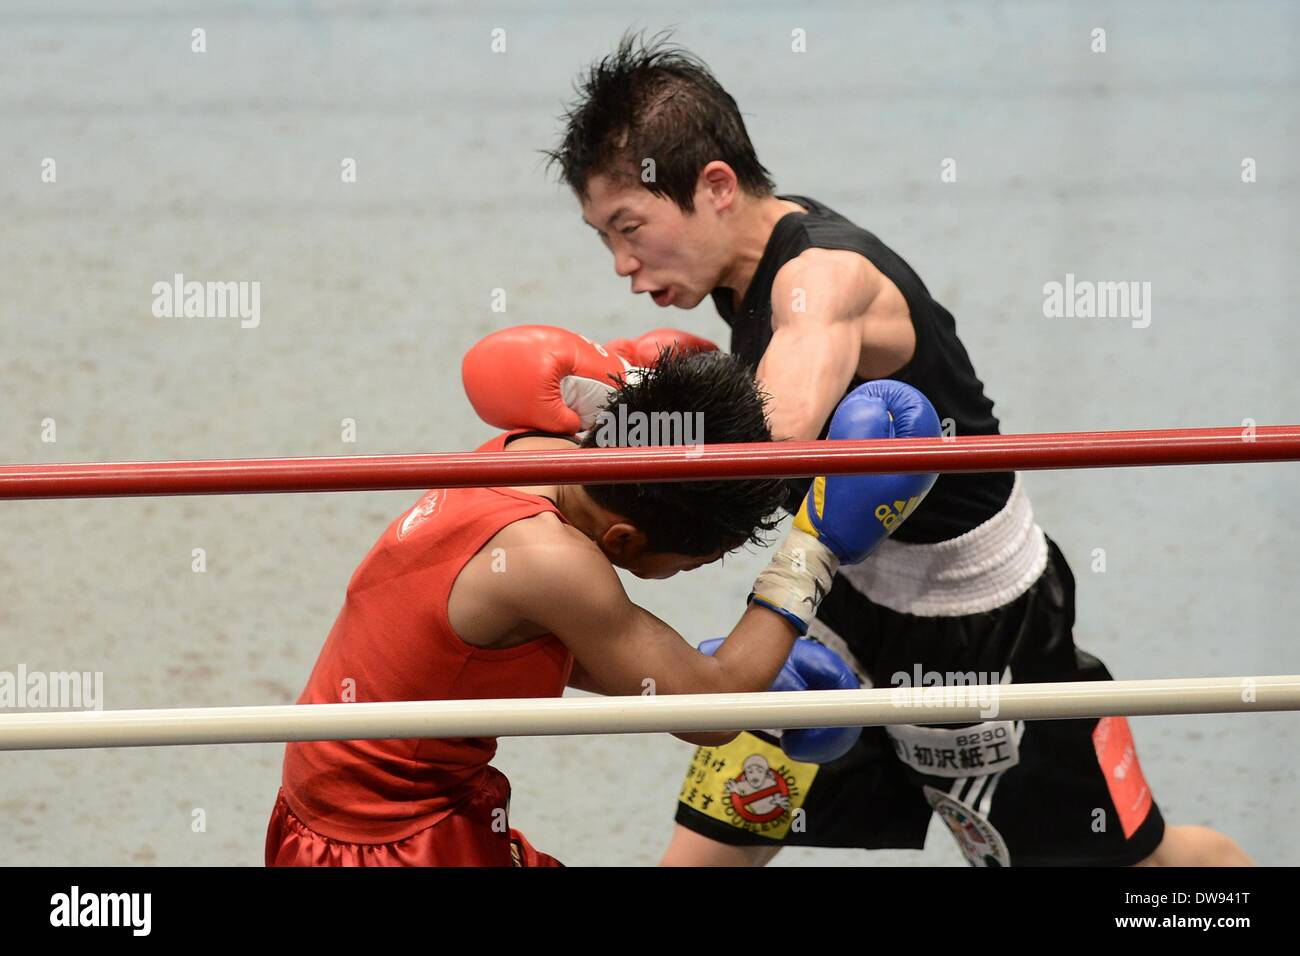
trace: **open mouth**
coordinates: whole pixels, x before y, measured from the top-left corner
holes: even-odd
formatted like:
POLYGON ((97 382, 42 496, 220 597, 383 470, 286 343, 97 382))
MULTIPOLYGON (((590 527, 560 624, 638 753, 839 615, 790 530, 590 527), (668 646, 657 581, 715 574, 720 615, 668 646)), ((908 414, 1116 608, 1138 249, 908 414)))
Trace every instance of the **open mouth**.
POLYGON ((655 304, 661 307, 667 306, 672 300, 672 292, 670 288, 651 292, 650 294, 655 304))

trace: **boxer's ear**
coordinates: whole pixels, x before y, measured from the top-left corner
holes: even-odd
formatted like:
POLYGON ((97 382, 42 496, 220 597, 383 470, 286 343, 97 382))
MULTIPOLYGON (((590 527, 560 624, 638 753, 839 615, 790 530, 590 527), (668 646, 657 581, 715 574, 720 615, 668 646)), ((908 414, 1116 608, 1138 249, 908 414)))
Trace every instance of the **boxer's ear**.
POLYGON ((646 535, 629 522, 618 519, 601 532, 598 539, 601 546, 608 556, 620 558, 634 558, 645 552, 648 542, 646 535))

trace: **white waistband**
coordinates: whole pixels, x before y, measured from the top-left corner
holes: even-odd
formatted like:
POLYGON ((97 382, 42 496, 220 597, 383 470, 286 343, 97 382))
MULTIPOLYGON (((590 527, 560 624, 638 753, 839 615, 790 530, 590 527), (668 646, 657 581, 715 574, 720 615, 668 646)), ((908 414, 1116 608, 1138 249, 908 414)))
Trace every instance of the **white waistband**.
POLYGON ((1044 531, 1034 523, 1033 509, 1023 489, 1021 475, 1016 473, 1011 493, 1003 510, 969 532, 947 541, 917 545, 887 539, 874 554, 861 564, 842 567, 838 575, 871 601, 897 612, 930 617, 947 617, 979 613, 1003 606, 1022 594, 1044 573, 1048 553, 1044 531))

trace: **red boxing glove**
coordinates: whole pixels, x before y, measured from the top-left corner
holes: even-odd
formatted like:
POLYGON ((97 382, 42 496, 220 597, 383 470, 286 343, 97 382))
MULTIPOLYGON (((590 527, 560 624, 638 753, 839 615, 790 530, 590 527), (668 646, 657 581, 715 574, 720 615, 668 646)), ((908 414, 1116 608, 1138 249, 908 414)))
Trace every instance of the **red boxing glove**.
POLYGON ((479 417, 489 424, 506 430, 526 428, 571 435, 591 428, 597 414, 628 371, 628 364, 617 355, 580 335, 558 327, 535 325, 522 325, 498 331, 481 340, 466 353, 462 363, 462 376, 466 394, 479 417))
POLYGON ((647 333, 635 339, 616 339, 606 344, 605 348, 609 351, 617 354, 633 366, 645 368, 652 367, 658 363, 661 348, 666 346, 689 353, 718 351, 718 346, 708 340, 688 332, 667 328, 660 328, 647 333))

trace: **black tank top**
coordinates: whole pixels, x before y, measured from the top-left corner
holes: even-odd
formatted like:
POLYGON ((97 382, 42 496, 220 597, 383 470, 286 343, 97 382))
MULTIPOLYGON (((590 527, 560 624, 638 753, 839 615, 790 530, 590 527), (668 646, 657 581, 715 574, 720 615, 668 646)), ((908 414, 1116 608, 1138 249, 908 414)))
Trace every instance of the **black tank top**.
MULTIPOLYGON (((952 419, 956 435, 998 434, 999 422, 957 334, 953 316, 934 299, 909 265, 873 235, 817 201, 799 196, 779 196, 807 208, 807 214, 790 213, 776 223, 738 314, 733 308, 733 291, 719 288, 711 294, 719 313, 731 328, 731 351, 755 370, 772 337, 771 290, 777 271, 810 247, 854 251, 864 256, 900 290, 908 306, 916 337, 915 355, 904 367, 887 377, 913 385, 932 402, 941 420, 952 419)), ((941 475, 924 501, 892 537, 904 542, 929 543, 951 539, 973 529, 1001 510, 1009 496, 1015 476, 1009 472, 941 475)), ((796 511, 811 479, 792 479, 787 509, 796 511)), ((855 376, 848 390, 856 388, 866 380, 855 376)), ((819 436, 825 438, 830 424, 827 420, 819 436)))

